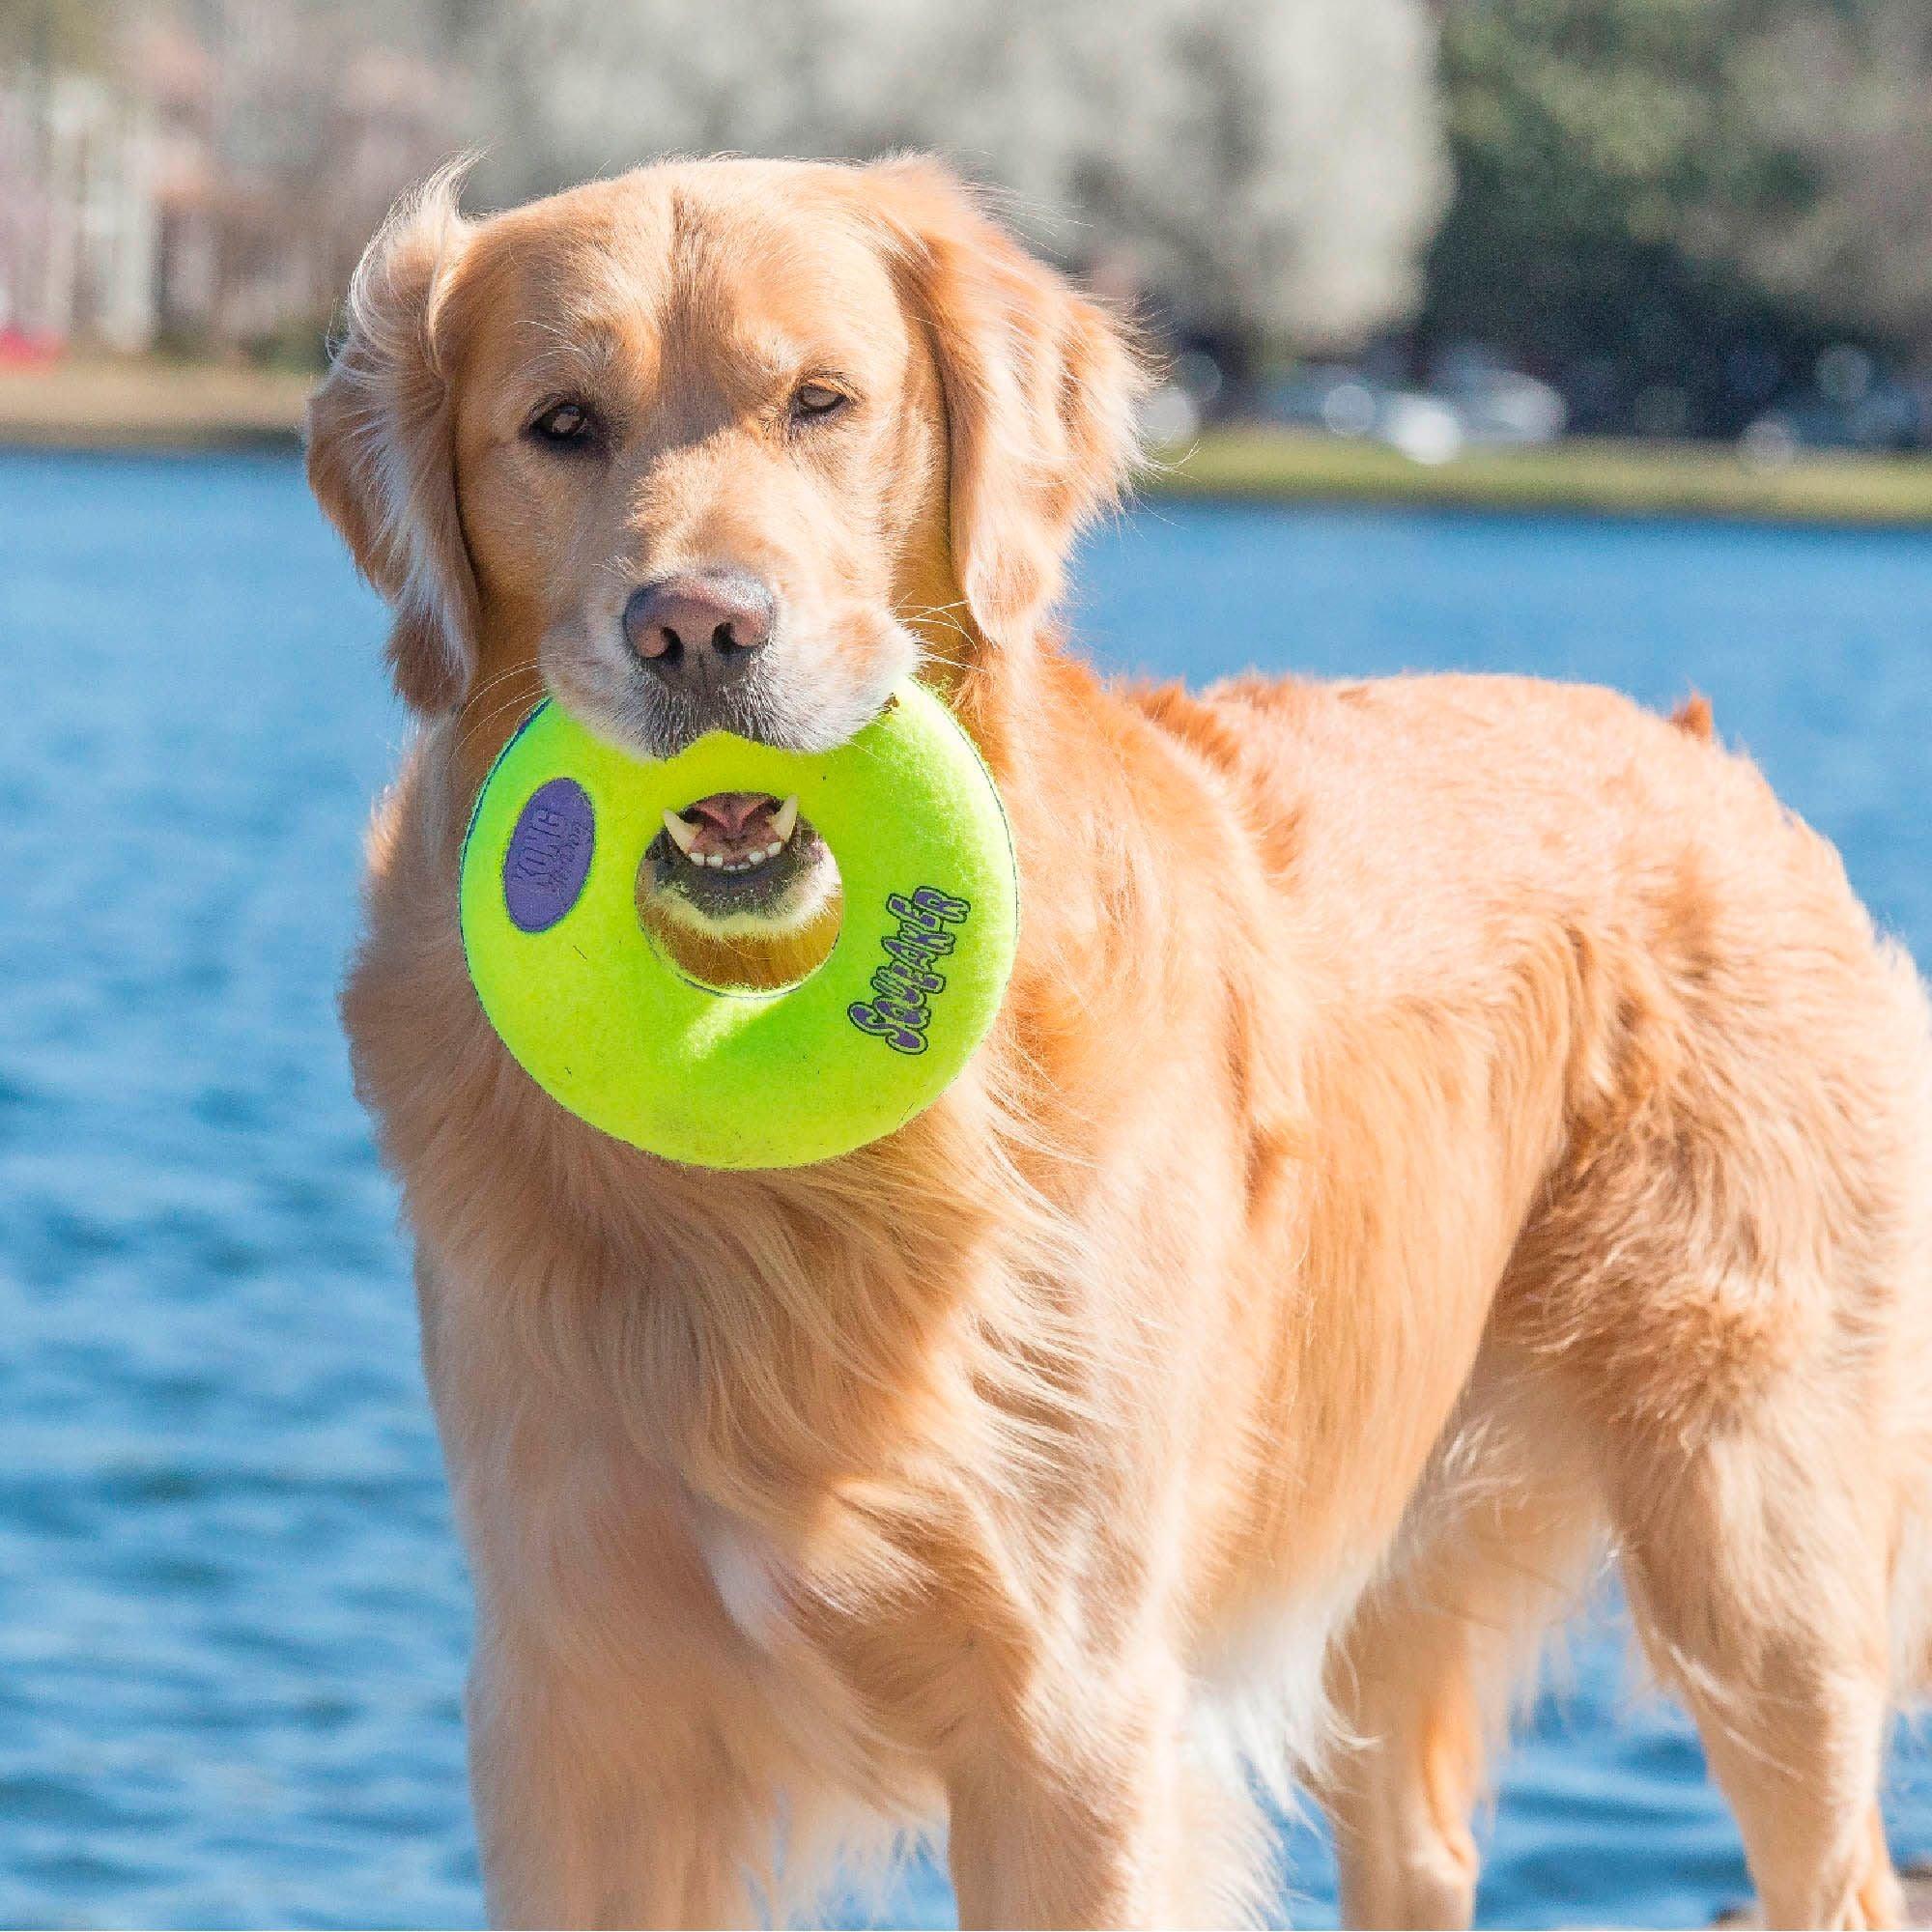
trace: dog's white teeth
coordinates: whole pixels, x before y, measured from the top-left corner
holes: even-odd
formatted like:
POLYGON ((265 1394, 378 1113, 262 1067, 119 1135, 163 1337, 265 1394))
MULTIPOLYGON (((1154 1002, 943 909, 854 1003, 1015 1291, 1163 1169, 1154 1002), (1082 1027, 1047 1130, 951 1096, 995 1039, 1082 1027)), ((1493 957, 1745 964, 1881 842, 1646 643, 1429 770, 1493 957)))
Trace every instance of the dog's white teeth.
POLYGON ((792 795, 773 814, 773 839, 764 846, 733 858, 696 849, 702 829, 668 808, 662 814, 666 833, 694 867, 742 873, 757 868, 781 854, 798 822, 799 799, 792 795))

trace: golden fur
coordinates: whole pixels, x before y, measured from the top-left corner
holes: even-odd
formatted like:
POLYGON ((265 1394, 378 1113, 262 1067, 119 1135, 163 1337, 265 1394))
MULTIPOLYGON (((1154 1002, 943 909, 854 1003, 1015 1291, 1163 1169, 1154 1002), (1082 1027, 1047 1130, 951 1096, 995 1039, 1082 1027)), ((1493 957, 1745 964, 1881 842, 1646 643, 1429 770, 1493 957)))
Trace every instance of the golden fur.
POLYGON ((1619 1558, 1649 1658, 1694 1710, 1775 1924, 1889 1923, 1899 1908, 1875 1801, 1888 1709, 1924 1675, 1932 1232, 1932 1028, 1914 968, 1872 931, 1836 861, 1690 707, 1673 726, 1603 691, 1456 676, 1332 686, 1244 679, 1201 695, 1103 685, 1045 627, 1070 537, 1120 483, 1140 376, 1113 323, 1010 243, 938 169, 912 160, 865 168, 742 162, 665 165, 472 224, 440 182, 379 236, 355 282, 347 339, 311 412, 310 475, 367 573, 397 604, 392 664, 424 724, 371 835, 367 935, 344 1004, 358 1075, 417 1236, 426 1365, 478 1589, 471 1761, 492 1914, 504 1923, 699 1923, 799 1911, 855 1829, 947 1826, 962 1918, 991 1924, 1160 1924, 1261 1911, 1274 1882, 1251 1778, 1311 1781, 1337 1823, 1346 1911, 1355 1923, 1465 1923, 1475 1876, 1468 1820, 1512 1680, 1606 1540, 1619 1558), (609 639, 629 584, 719 559, 762 570, 791 613, 779 664, 799 743, 847 735, 917 656, 982 747, 1009 805, 1024 884, 1023 951, 1001 1021, 966 1078, 896 1136, 816 1169, 735 1176, 680 1169, 603 1138, 543 1098, 490 1034, 466 979, 456 926, 457 847, 479 775, 544 683, 617 732, 640 732, 609 639), (522 425, 563 373, 612 425, 593 459, 532 454, 522 425), (848 418, 800 442, 774 413, 787 382, 826 366, 854 391, 848 418))

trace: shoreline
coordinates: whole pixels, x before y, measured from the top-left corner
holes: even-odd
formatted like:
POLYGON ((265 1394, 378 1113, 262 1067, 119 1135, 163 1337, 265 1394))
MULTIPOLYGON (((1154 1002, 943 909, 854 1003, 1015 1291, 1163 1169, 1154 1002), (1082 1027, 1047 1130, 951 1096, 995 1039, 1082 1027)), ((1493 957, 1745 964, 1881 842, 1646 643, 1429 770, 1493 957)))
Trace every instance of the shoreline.
POLYGON ((242 365, 172 363, 146 358, 71 358, 38 364, 0 365, 0 448, 79 453, 173 450, 191 452, 242 447, 294 447, 299 442, 302 404, 318 378, 308 374, 242 365))
MULTIPOLYGON (((1645 443, 1584 439, 1526 448, 1471 450, 1439 465, 1420 465, 1382 445, 1257 426, 1221 426, 1204 431, 1190 445, 1161 453, 1142 477, 1137 494, 1144 499, 1406 507, 1496 513, 1697 519, 1906 529, 1932 526, 1932 456, 1806 452, 1776 466, 1749 465, 1728 445, 1645 443)), ((249 366, 78 357, 41 365, 0 366, 0 449, 59 453, 273 451, 298 448, 302 407, 317 375, 249 366)))
POLYGON ((1553 514, 1632 520, 1681 519, 1821 526, 1915 529, 1932 526, 1932 454, 1900 455, 1806 451, 1777 466, 1748 463, 1729 444, 1642 442, 1585 438, 1528 447, 1473 449, 1438 465, 1419 464, 1381 444, 1244 425, 1207 430, 1187 450, 1169 454, 1142 487, 1149 497, 1255 503, 1319 502, 1522 515, 1553 514))

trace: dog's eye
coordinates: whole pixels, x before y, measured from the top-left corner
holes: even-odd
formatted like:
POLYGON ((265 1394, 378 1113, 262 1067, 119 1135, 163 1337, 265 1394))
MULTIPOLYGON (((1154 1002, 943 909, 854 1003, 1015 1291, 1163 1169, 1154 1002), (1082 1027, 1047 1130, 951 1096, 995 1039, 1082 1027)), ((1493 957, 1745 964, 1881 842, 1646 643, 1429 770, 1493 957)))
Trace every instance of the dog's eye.
POLYGON ((800 420, 821 419, 835 413, 847 405, 850 399, 844 392, 825 383, 810 382, 801 385, 794 393, 791 406, 794 418, 800 420))
POLYGON ((573 401, 563 401, 547 406, 529 424, 527 433, 540 442, 560 446, 582 443, 593 434, 594 420, 587 407, 573 401))

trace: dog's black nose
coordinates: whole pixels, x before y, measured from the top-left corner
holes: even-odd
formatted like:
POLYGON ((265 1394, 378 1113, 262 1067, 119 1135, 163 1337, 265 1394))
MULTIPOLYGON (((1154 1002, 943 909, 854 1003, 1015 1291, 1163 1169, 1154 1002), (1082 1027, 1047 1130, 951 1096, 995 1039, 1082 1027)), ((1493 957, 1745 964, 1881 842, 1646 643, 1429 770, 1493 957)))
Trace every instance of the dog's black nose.
POLYGON ((622 620, 626 639, 644 667, 672 687, 695 696, 720 687, 741 673, 753 656, 770 640, 777 603, 769 587, 748 572, 728 571, 675 576, 639 586, 628 599, 622 620))

